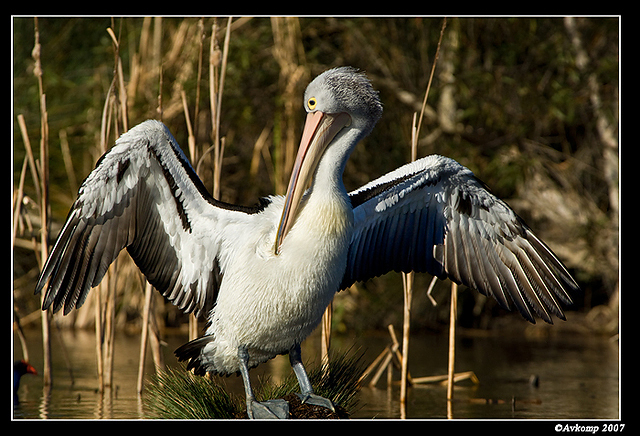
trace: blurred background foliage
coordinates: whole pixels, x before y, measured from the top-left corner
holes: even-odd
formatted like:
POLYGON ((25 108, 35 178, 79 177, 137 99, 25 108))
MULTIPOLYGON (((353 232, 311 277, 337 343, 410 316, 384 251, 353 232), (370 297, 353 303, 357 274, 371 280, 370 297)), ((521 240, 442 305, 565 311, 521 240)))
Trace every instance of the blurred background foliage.
MULTIPOLYGON (((617 314, 618 266, 618 196, 619 20, 615 18, 448 18, 419 140, 418 157, 436 153, 454 158, 466 166, 511 205, 568 266, 584 290, 575 308, 582 312, 606 304, 617 314)), ((220 192, 222 201, 253 205, 260 196, 283 192, 303 124, 302 93, 312 77, 331 67, 350 64, 368 73, 384 104, 384 114, 374 131, 354 152, 343 175, 347 189, 353 189, 409 161, 412 118, 420 110, 442 27, 442 18, 259 18, 233 19, 223 93, 220 134, 225 141, 220 192)), ((204 153, 212 143, 209 80, 209 61, 219 64, 227 19, 203 18, 39 18, 38 23, 49 126, 52 237, 57 235, 82 180, 88 175, 100 155, 99 138, 103 106, 114 75, 114 45, 106 30, 111 27, 118 39, 126 89, 129 127, 149 118, 162 118, 188 155, 187 126, 180 92, 185 94, 199 157, 205 155, 198 172, 210 190, 212 185, 211 154, 204 153), (67 143, 73 166, 71 174, 65 168, 61 142, 67 143), (220 47, 210 56, 211 29, 215 23, 220 47)), ((13 18, 13 183, 16 190, 26 152, 16 118, 23 113, 32 143, 37 145, 41 132, 37 81, 33 74, 34 18, 13 18)), ((333 327, 339 331, 374 329, 401 322, 403 298, 400 276, 392 273, 337 294, 333 327)), ((38 310, 38 299, 32 295, 39 267, 27 240, 38 231, 37 208, 27 201, 20 214, 33 220, 33 230, 24 225, 18 236, 13 258, 15 307, 24 315, 38 310)), ((425 296, 430 276, 417 276, 411 329, 437 329, 447 324, 449 283, 439 282, 433 294, 440 304, 434 308, 425 296)), ((118 324, 125 327, 138 326, 143 300, 141 286, 131 262, 122 264, 124 280, 119 280, 118 324)), ((463 287, 460 292, 460 322, 465 326, 487 328, 506 314, 493 302, 463 287)), ((185 318, 159 296, 158 316, 167 327, 181 323, 185 318)), ((82 327, 90 323, 90 316, 70 315, 58 323, 82 327)), ((25 195, 36 198, 30 178, 25 178, 25 195)))

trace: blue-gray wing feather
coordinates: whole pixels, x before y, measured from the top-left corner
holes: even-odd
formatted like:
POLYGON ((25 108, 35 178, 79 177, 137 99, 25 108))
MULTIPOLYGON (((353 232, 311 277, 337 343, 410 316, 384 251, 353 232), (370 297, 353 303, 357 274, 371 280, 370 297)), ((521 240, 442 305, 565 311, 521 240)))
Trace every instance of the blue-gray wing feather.
POLYGON ((549 323, 553 314, 564 320, 564 315, 559 302, 571 304, 573 294, 580 289, 563 264, 508 205, 493 195, 483 183, 475 177, 471 171, 449 158, 433 155, 406 165, 376 180, 349 194, 354 212, 354 229, 341 288, 393 271, 404 272, 426 272, 443 279, 447 278, 466 285, 496 299, 505 308, 516 307, 526 319, 534 322, 534 313, 549 323))

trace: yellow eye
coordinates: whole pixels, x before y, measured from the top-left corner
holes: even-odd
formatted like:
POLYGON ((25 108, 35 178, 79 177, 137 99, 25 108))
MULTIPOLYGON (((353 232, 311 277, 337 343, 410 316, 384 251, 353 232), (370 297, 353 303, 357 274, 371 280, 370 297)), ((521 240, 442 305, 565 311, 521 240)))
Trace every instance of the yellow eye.
POLYGON ((317 104, 317 99, 316 101, 315 97, 310 97, 307 103, 307 105, 310 110, 314 110, 315 109, 317 104))

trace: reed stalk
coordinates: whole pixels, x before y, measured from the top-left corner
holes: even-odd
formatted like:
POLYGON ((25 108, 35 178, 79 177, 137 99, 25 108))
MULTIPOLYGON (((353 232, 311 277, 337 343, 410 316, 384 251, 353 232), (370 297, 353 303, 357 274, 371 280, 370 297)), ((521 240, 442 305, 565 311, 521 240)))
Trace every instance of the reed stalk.
POLYGON ((328 370, 329 357, 329 353, 331 341, 331 328, 333 308, 333 300, 328 306, 325 311, 322 318, 321 346, 321 361, 324 366, 328 370))
MULTIPOLYGON (((400 368, 402 368, 402 363, 404 359, 401 351, 400 350, 400 344, 395 333, 392 323, 388 327, 393 346, 392 349, 392 357, 395 357, 394 364, 400 368)), ((406 379, 407 384, 411 385, 413 384, 413 380, 409 372, 407 370, 406 379)))
MULTIPOLYGON (((440 375, 420 377, 414 378, 413 381, 416 384, 439 383, 448 383, 449 373, 444 375, 440 375)), ((465 371, 467 372, 455 373, 453 375, 453 382, 455 383, 464 380, 470 380, 474 384, 479 384, 479 379, 473 371, 465 371)))
POLYGON ((143 319, 142 323, 139 362, 139 366, 137 382, 137 393, 139 394, 143 392, 144 374, 144 370, 146 358, 149 319, 151 308, 153 288, 149 282, 146 282, 145 287, 145 296, 143 314, 143 319))
MULTIPOLYGON (((403 326, 402 362, 401 375, 401 383, 400 398, 401 418, 406 418, 406 406, 408 371, 408 360, 410 328, 411 305, 413 292, 414 272, 409 273, 402 273, 404 295, 403 326)), ((443 21, 438 43, 428 82, 419 117, 416 126, 416 113, 413 117, 412 128, 411 151, 411 163, 417 159, 417 145, 423 118, 432 81, 439 55, 442 40, 446 26, 446 16, 443 21)))
POLYGON ((402 273, 403 283, 403 293, 404 297, 403 312, 403 335, 401 359, 401 374, 400 397, 400 413, 401 419, 406 419, 406 413, 407 388, 408 382, 408 365, 410 330, 410 324, 412 297, 413 293, 414 273, 402 273))
POLYGON ((213 198, 220 199, 220 184, 222 161, 224 150, 224 138, 221 139, 220 133, 221 109, 229 47, 232 17, 228 17, 222 53, 220 50, 217 41, 217 21, 212 26, 212 34, 210 48, 210 96, 211 118, 213 129, 212 135, 214 156, 213 161, 213 198))
POLYGON ((448 365, 447 394, 447 419, 453 419, 453 392, 455 368, 455 341, 456 329, 457 307, 457 284, 452 281, 451 288, 450 317, 449 338, 448 365))
MULTIPOLYGON (((410 324, 412 297, 413 293, 414 272, 402 273, 403 287, 403 337, 402 348, 401 371, 400 408, 401 419, 406 419, 406 402, 407 394, 408 372, 409 341, 410 337, 410 324)), ((411 162, 415 161, 417 157, 417 145, 418 129, 416 125, 416 115, 414 112, 412 127, 411 154, 411 162)), ((426 97, 423 103, 423 109, 426 104, 426 97)))
MULTIPOLYGON (((360 383, 370 375, 373 371, 386 357, 389 354, 390 348, 388 345, 365 370, 358 381, 360 383)), ((369 387, 374 387, 375 383, 371 382, 369 387)))
MULTIPOLYGON (((37 78, 39 94, 41 123, 40 130, 41 135, 40 142, 40 157, 39 166, 36 166, 39 175, 40 189, 38 201, 40 206, 41 232, 40 251, 41 267, 48 254, 49 198, 48 184, 49 186, 48 137, 48 115, 46 107, 46 96, 44 92, 43 79, 43 73, 41 61, 41 49, 38 19, 34 17, 34 33, 35 41, 32 56, 35 62, 34 69, 34 74, 37 78)), ((43 382, 45 386, 52 386, 51 355, 50 326, 50 320, 51 316, 49 311, 43 311, 41 315, 43 339, 43 382)))
MULTIPOLYGON (((34 186, 36 199, 40 200, 42 197, 40 187, 38 168, 36 165, 30 140, 28 134, 28 132, 25 120, 23 114, 19 114, 18 117, 17 116, 21 134, 25 147, 26 157, 32 178, 33 184, 34 186)), ((40 262, 39 255, 36 251, 36 257, 38 258, 38 262, 40 262)))
MULTIPOLYGON (((193 134, 194 138, 198 138, 198 136, 200 125, 199 119, 200 109, 201 83, 202 75, 202 70, 204 55, 204 41, 206 36, 204 24, 204 19, 200 18, 197 25, 198 33, 198 58, 196 78, 196 94, 195 98, 194 121, 193 134)), ((194 166, 197 162, 197 155, 194 153, 191 161, 194 166)))
POLYGON ((95 303, 94 307, 95 321, 95 339, 98 386, 100 392, 104 392, 104 366, 102 342, 102 329, 103 321, 101 307, 102 300, 101 295, 101 289, 99 286, 98 289, 94 289, 94 297, 95 303))
POLYGON ((68 138, 66 129, 61 129, 59 132, 60 145, 64 164, 69 182, 70 191, 72 199, 77 193, 78 191, 78 185, 77 180, 75 175, 75 171, 69 147, 68 138))
MULTIPOLYGON (((196 162, 197 157, 196 154, 196 140, 190 118, 186 94, 184 90, 181 90, 181 98, 183 103, 183 107, 188 134, 188 145, 191 162, 196 162)), ((189 320, 188 335, 189 341, 196 339, 198 336, 198 321, 196 316, 193 313, 189 315, 189 320)))
MULTIPOLYGON (((13 228, 12 241, 12 248, 16 242, 16 236, 18 232, 21 221, 20 219, 22 206, 24 202, 24 184, 26 176, 26 170, 27 166, 30 167, 34 183, 39 193, 39 185, 35 168, 31 146, 23 114, 19 114, 17 117, 23 141, 25 145, 26 153, 21 172, 18 190, 15 196, 13 204, 14 204, 13 228)), ((38 249, 34 249, 34 252, 39 265, 40 264, 39 253, 38 249)))

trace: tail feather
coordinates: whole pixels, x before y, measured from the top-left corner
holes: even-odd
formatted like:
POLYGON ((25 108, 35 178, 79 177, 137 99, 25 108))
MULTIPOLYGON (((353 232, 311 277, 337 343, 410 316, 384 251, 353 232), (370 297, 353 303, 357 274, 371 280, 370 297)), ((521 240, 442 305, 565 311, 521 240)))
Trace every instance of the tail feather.
POLYGON ((209 362, 205 362, 203 359, 203 355, 202 350, 206 345, 215 340, 214 335, 207 335, 189 342, 176 349, 174 353, 180 362, 188 360, 187 366, 187 370, 193 370, 194 374, 203 376, 208 372, 216 372, 215 369, 210 366, 209 362))

